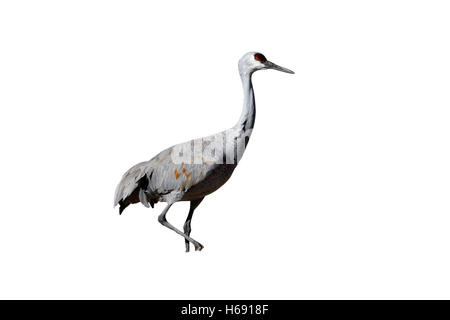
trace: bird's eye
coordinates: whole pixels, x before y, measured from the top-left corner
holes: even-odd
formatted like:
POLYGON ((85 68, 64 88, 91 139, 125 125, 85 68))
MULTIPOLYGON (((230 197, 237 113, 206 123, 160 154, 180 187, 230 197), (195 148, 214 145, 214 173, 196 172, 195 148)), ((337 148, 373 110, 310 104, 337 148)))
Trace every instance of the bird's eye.
POLYGON ((266 57, 262 54, 261 53, 257 53, 255 54, 254 55, 254 59, 262 63, 266 62, 267 61, 266 57))

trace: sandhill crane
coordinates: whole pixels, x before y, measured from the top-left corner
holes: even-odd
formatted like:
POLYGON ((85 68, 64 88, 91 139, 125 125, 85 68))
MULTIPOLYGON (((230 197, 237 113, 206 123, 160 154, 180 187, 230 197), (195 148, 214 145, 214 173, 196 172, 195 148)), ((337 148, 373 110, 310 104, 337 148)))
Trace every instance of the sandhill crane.
POLYGON ((139 163, 128 170, 123 176, 116 189, 115 195, 114 206, 119 205, 119 214, 130 204, 141 202, 145 207, 153 207, 156 202, 167 202, 166 206, 157 219, 160 223, 184 237, 187 253, 192 242, 196 251, 201 251, 204 246, 190 237, 191 229, 191 222, 194 211, 204 198, 222 186, 231 176, 243 154, 253 129, 255 120, 255 102, 251 77, 256 70, 271 69, 293 74, 294 72, 268 61, 263 54, 256 52, 249 52, 240 59, 238 65, 244 92, 244 101, 242 113, 237 123, 232 128, 211 136, 193 140, 173 146, 161 152, 149 161, 139 163), (184 225, 184 232, 177 229, 166 220, 166 215, 171 206, 177 201, 190 201, 190 209, 184 225))

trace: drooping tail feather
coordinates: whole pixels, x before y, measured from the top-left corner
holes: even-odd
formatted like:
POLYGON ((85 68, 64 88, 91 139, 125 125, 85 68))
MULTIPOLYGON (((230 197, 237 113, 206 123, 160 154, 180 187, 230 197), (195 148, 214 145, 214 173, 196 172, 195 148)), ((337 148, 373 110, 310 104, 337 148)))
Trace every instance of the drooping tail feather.
POLYGON ((121 199, 119 202, 119 215, 123 214, 122 213, 126 208, 127 207, 129 206, 129 203, 124 203, 121 199))
POLYGON ((144 162, 133 167, 125 173, 116 190, 114 205, 119 204, 119 215, 131 204, 140 202, 147 207, 151 206, 153 208, 155 201, 149 197, 147 193, 148 191, 149 181, 154 173, 149 170, 148 162, 144 162))

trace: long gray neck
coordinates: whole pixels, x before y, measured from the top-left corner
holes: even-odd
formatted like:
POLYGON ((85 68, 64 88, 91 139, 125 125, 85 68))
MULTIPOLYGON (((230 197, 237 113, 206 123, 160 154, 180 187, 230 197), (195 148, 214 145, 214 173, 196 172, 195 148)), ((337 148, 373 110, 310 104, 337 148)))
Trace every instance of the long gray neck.
POLYGON ((244 103, 241 115, 237 123, 234 128, 245 132, 249 130, 253 129, 255 121, 256 112, 254 95, 252 83, 251 78, 251 74, 247 73, 242 73, 240 74, 242 82, 244 94, 244 103))

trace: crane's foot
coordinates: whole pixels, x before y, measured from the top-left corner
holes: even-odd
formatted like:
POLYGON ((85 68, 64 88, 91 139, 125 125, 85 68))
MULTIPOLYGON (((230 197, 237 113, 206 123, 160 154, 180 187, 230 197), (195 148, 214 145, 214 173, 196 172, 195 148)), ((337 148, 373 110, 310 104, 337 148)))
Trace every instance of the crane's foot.
MULTIPOLYGON (((193 246, 194 244, 195 250, 196 251, 201 251, 204 247, 203 245, 197 242, 192 242, 193 246)), ((186 252, 190 252, 190 241, 187 241, 186 239, 185 244, 186 252)))
POLYGON ((195 244, 194 243, 195 249, 195 251, 200 251, 205 247, 199 243, 195 244))

